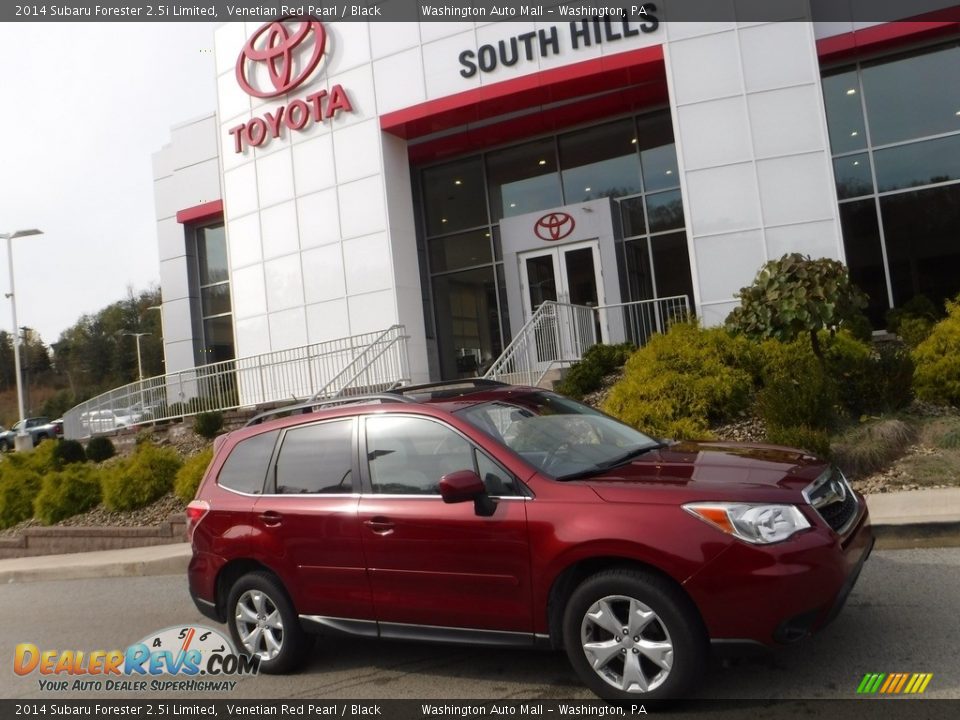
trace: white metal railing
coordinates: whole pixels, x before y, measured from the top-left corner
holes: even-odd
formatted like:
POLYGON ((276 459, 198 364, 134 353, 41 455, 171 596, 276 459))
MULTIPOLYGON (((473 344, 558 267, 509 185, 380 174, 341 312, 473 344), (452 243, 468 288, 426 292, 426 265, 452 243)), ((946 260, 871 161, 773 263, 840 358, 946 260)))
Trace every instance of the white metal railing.
POLYGON ((645 345, 653 334, 666 331, 672 322, 690 317, 689 299, 685 295, 593 307, 547 301, 542 304, 482 377, 514 384, 537 386, 551 369, 570 365, 580 360, 588 349, 601 340, 610 343, 631 342, 639 347, 645 345))
POLYGON ((395 325, 384 331, 353 336, 301 347, 207 365, 131 383, 81 403, 64 414, 64 434, 66 438, 78 439, 143 423, 174 419, 205 412, 257 406, 268 403, 378 391, 409 380, 408 339, 403 325, 395 325))

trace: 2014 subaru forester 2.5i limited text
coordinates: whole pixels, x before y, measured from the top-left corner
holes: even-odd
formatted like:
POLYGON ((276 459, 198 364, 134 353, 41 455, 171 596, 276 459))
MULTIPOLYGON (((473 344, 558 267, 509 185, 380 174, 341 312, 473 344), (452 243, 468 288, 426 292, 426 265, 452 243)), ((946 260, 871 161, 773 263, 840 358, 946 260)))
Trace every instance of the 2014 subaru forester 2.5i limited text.
POLYGON ((695 691, 713 645, 773 645, 794 642, 823 627, 839 612, 873 546, 867 508, 839 471, 800 450, 772 446, 658 441, 588 407, 548 391, 481 381, 402 388, 382 395, 287 408, 219 439, 212 462, 187 513, 193 552, 188 581, 195 604, 207 616, 227 624, 240 651, 261 656, 261 670, 286 673, 302 661, 308 633, 338 633, 372 638, 562 648, 583 682, 601 697, 614 700, 680 697, 695 691))

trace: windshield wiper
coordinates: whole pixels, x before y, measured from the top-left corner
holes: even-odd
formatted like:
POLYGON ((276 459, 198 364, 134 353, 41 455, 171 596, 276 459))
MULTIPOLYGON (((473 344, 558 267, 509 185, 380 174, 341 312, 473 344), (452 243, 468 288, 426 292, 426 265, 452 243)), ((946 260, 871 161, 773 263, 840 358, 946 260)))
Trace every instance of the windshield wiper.
POLYGON ((625 453, 611 460, 598 464, 592 468, 557 477, 557 480, 562 481, 580 479, 596 475, 626 463, 646 453, 656 449, 660 449, 668 445, 662 442, 657 442, 652 444, 636 448, 625 453))

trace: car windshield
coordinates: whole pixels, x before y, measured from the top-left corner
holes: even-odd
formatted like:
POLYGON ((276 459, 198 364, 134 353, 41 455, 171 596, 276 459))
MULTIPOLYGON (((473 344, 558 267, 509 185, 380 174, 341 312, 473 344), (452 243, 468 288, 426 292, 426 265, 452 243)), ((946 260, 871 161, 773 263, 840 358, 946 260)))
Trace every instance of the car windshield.
POLYGON ((458 415, 505 445, 545 474, 560 481, 584 477, 612 468, 663 444, 642 433, 582 404, 552 393, 544 392, 531 392, 513 395, 509 398, 472 405, 458 411, 458 415))

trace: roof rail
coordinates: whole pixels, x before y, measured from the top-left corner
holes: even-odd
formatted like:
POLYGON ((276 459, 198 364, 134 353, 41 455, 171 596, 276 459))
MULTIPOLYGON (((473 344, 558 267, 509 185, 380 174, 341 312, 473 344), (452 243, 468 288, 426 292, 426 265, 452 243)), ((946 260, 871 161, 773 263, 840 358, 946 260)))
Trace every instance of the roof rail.
POLYGON ((482 378, 468 378, 466 379, 441 381, 416 385, 400 386, 386 391, 390 394, 394 394, 401 396, 406 394, 429 390, 447 389, 454 390, 458 388, 472 388, 481 389, 483 388, 504 387, 508 384, 499 381, 482 378))
POLYGON ((323 400, 313 400, 275 408, 259 414, 246 423, 245 427, 253 426, 282 415, 309 414, 325 407, 331 407, 352 404, 360 404, 373 402, 390 403, 416 403, 415 400, 394 394, 370 394, 372 395, 349 396, 330 398, 323 400))

